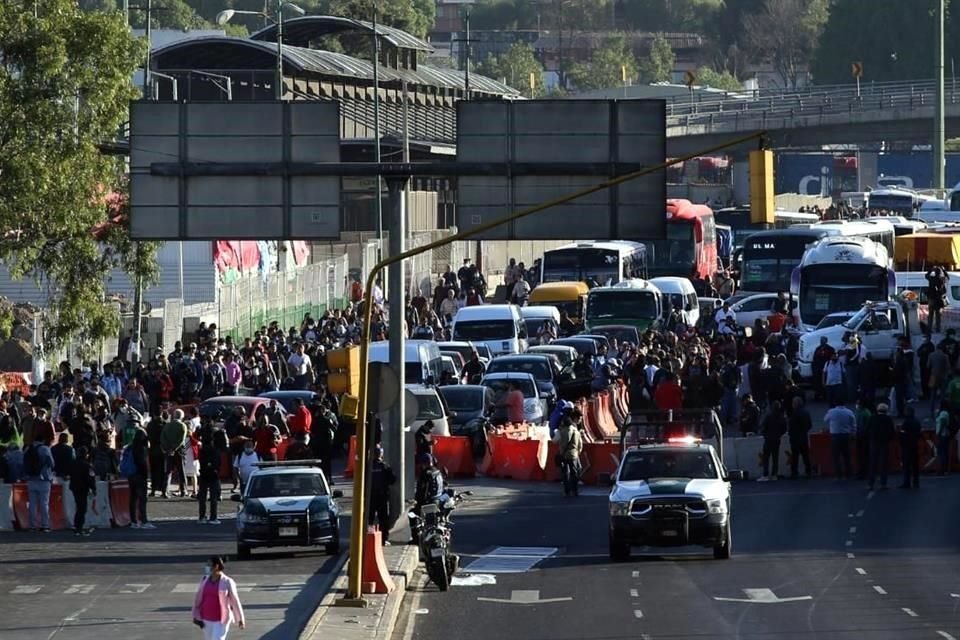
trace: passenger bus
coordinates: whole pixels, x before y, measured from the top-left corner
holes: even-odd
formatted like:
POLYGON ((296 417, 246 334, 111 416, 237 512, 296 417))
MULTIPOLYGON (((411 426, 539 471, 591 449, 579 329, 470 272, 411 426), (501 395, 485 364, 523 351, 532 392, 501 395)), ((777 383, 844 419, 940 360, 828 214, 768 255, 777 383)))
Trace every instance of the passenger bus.
POLYGON ((750 235, 744 243, 741 259, 741 274, 739 287, 741 292, 772 293, 790 291, 791 274, 800 264, 807 247, 828 236, 855 237, 864 237, 880 243, 887 249, 889 256, 894 254, 894 230, 892 225, 885 221, 842 221, 795 225, 785 229, 760 232, 750 235))
POLYGON ((862 237, 831 236, 822 239, 804 253, 800 266, 795 270, 791 280, 791 292, 797 301, 794 316, 798 326, 805 331, 813 330, 824 317, 832 313, 858 311, 866 300, 877 301, 889 300, 896 290, 896 279, 890 255, 884 245, 862 237))
POLYGON ((545 251, 542 262, 541 275, 541 283, 574 281, 587 283, 590 287, 615 284, 627 278, 645 277, 647 265, 647 247, 641 243, 617 240, 615 241, 581 241, 545 251))
POLYGON ((619 324, 633 326, 642 332, 655 325, 662 314, 663 305, 661 293, 651 282, 637 278, 623 281, 614 285, 595 288, 590 291, 587 301, 585 317, 585 329, 589 331, 598 326, 619 324))
POLYGON ((666 238, 647 241, 650 251, 648 270, 650 276, 675 276, 688 277, 695 273, 701 277, 712 277, 718 267, 715 224, 713 211, 708 206, 695 204, 683 199, 668 199, 667 204, 666 238))
POLYGON ((773 224, 757 223, 750 222, 750 207, 731 207, 718 210, 714 213, 715 220, 718 225, 729 225, 733 230, 733 248, 741 247, 748 236, 759 231, 787 228, 795 224, 811 224, 819 222, 819 216, 812 213, 804 213, 788 211, 775 211, 773 224))
POLYGON ((913 190, 899 187, 874 189, 866 194, 866 206, 868 210, 876 212, 885 211, 894 215, 899 215, 909 218, 914 217, 916 211, 926 199, 913 190))

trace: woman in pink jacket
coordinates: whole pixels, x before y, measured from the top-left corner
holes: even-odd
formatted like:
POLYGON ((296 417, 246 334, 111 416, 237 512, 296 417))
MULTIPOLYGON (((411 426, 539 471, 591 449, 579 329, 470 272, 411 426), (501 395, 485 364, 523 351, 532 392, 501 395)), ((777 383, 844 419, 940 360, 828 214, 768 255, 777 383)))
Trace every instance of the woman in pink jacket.
POLYGON ((202 629, 205 640, 225 640, 231 623, 237 622, 240 629, 245 629, 245 620, 242 606, 239 600, 235 581, 223 573, 224 561, 222 557, 212 556, 205 567, 205 576, 198 587, 192 611, 194 623, 202 629))

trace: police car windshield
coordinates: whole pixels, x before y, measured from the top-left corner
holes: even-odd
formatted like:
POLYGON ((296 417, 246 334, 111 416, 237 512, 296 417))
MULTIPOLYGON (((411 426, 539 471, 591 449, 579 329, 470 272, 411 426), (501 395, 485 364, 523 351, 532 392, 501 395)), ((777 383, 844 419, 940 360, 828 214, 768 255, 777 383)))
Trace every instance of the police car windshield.
POLYGON ((255 476, 250 480, 251 484, 247 496, 249 498, 297 497, 310 496, 323 496, 328 494, 321 476, 317 474, 305 474, 272 474, 255 476))
POLYGON ((666 451, 660 450, 635 452, 628 455, 617 479, 622 482, 644 480, 657 477, 664 478, 716 479, 718 475, 712 458, 708 453, 699 451, 666 451))

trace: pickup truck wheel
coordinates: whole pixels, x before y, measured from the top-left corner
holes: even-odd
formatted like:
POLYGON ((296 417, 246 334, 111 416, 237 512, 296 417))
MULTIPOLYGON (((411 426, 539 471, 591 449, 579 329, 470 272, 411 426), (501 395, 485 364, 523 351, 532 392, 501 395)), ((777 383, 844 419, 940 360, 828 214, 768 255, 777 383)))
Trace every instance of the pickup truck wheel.
POLYGON ((252 554, 252 549, 247 545, 242 544, 238 543, 236 551, 237 551, 237 558, 241 560, 246 560, 251 558, 252 554))
POLYGON ((725 538, 723 543, 713 548, 714 559, 730 559, 732 552, 732 533, 730 525, 728 523, 725 534, 725 538))
POLYGON ((334 540, 330 542, 325 544, 325 550, 327 554, 332 555, 338 555, 341 549, 341 545, 339 535, 334 540))
POLYGON ((618 562, 628 561, 630 557, 630 545, 622 541, 618 537, 611 533, 609 536, 609 555, 611 561, 618 562))

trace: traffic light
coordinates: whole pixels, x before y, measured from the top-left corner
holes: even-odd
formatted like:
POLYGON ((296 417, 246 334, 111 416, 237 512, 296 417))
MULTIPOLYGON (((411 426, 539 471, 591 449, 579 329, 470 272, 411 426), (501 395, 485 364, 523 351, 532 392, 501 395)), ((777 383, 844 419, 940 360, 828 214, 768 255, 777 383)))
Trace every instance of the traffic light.
POLYGON ((775 212, 773 166, 773 152, 769 150, 754 150, 749 153, 750 205, 751 223, 758 224, 773 224, 775 212))
POLYGON ((328 374, 327 379, 328 388, 331 393, 340 394, 344 393, 355 395, 359 394, 360 360, 360 346, 351 346, 345 348, 329 351, 327 355, 328 374))

